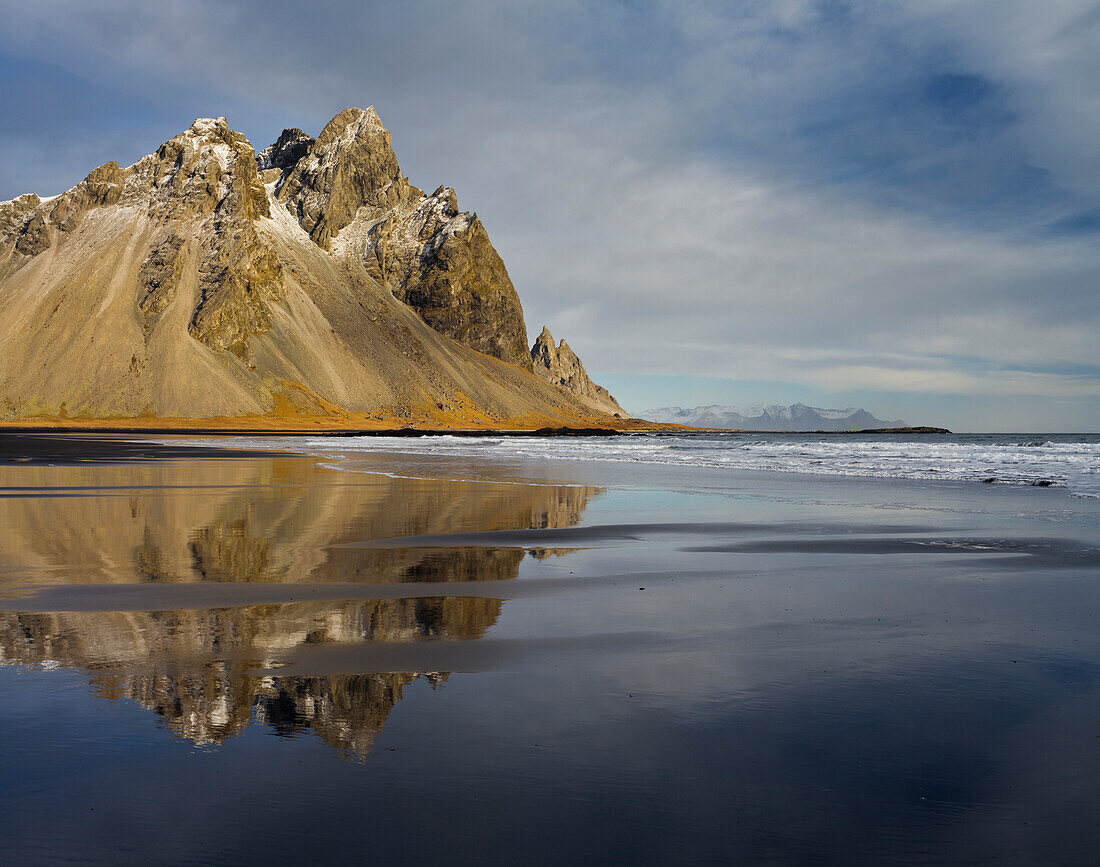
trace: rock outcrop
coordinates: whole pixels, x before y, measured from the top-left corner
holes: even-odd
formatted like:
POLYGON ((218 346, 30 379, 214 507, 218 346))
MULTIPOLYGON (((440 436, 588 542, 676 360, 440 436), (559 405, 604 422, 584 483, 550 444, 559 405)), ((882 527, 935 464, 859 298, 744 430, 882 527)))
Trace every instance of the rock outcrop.
MULTIPOLYGON (((344 110, 329 122, 299 161, 286 169, 288 175, 279 182, 278 200, 287 205, 313 240, 324 249, 329 249, 333 236, 353 221, 362 208, 367 217, 378 217, 408 200, 413 189, 401 172, 391 145, 391 137, 372 107, 365 110, 350 108, 344 110)), ((284 131, 280 141, 291 131, 284 131)))
POLYGON ((593 382, 588 375, 580 359, 563 339, 557 346, 548 327, 544 327, 530 351, 534 372, 543 379, 575 395, 587 404, 600 411, 620 418, 628 416, 607 389, 593 382))
POLYGON ((81 214, 89 208, 117 203, 122 195, 123 178, 122 171, 116 161, 111 161, 93 170, 80 185, 58 197, 49 214, 49 219, 60 231, 69 232, 76 228, 81 214))
POLYGON ((260 154, 222 118, 201 120, 128 168, 107 162, 69 191, 46 200, 29 193, 0 207, 0 418, 42 415, 211 417, 280 412, 353 413, 430 422, 577 424, 603 419, 599 404, 579 399, 533 375, 522 308, 506 269, 477 216, 459 211, 454 190, 442 187, 429 197, 402 175, 387 131, 372 108, 342 110, 315 138, 290 128, 260 154))
POLYGON ((257 155, 258 168, 262 174, 275 170, 276 174, 264 176, 265 182, 278 180, 280 173, 294 168, 302 158, 308 154, 316 140, 297 127, 283 130, 276 142, 266 148, 257 155))
POLYGON ((412 307, 436 330, 486 354, 529 368, 531 364, 526 345, 526 330, 520 302, 503 263, 477 216, 458 211, 455 190, 441 186, 431 195, 396 210, 370 226, 365 253, 367 269, 372 276, 389 286, 395 297, 412 307))

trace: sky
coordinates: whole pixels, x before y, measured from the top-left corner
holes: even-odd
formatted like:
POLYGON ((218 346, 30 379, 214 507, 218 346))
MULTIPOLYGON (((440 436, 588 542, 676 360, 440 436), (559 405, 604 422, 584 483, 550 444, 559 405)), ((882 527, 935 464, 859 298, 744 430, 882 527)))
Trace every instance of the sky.
POLYGON ((824 407, 863 406, 879 417, 968 431, 1100 431, 1100 3, 1081 0, 696 0, 388 2, 94 2, 0 0, 0 198, 62 192, 108 159, 130 164, 203 116, 225 116, 260 149, 294 125, 314 134, 343 107, 374 105, 389 130, 404 173, 419 187, 453 186, 461 208, 478 212, 517 287, 532 338, 547 324, 632 413, 663 405, 803 403, 824 407))

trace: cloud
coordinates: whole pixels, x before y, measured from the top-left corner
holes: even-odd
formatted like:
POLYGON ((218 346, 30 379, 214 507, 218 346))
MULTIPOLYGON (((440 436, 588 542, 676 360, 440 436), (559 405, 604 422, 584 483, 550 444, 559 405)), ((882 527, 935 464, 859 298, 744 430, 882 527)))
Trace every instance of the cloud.
MULTIPOLYGON (((840 0, 506 3, 266 3, 0 2, 6 24, 0 40, 4 69, 33 69, 35 85, 2 96, 0 195, 64 189, 105 159, 135 160, 200 115, 223 114, 262 147, 286 124, 315 130, 344 105, 374 103, 390 128, 404 169, 419 186, 454 185, 461 205, 479 212, 518 286, 533 333, 545 323, 577 349, 592 372, 715 377, 819 390, 864 388, 899 395, 1061 395, 1095 417, 1100 273, 1095 214, 1100 213, 1100 60, 1094 51, 1100 16, 1097 2, 844 2, 840 0)), ((956 417, 958 426, 981 427, 981 417, 956 417)))

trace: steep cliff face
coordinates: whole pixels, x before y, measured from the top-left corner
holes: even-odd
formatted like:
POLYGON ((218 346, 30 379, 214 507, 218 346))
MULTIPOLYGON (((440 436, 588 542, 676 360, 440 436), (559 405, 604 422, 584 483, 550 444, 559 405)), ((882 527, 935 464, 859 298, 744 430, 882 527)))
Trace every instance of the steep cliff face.
POLYGON ((260 167, 281 169, 277 182, 278 197, 318 246, 328 250, 343 229, 353 238, 352 246, 363 244, 361 252, 368 274, 416 311, 435 330, 481 352, 530 369, 521 303, 504 265, 477 216, 459 211, 454 190, 442 186, 429 196, 405 179, 391 145, 391 137, 373 109, 347 109, 332 120, 314 142, 298 130, 284 130, 278 141, 260 154, 260 167))
POLYGON ((589 423, 599 419, 591 403, 581 402, 532 375, 522 308, 502 263, 477 216, 459 212, 454 192, 442 187, 429 197, 403 177, 389 137, 373 109, 346 109, 315 138, 291 128, 260 154, 222 118, 202 119, 130 167, 105 163, 74 188, 49 200, 30 194, 0 206, 0 418, 38 415, 211 417, 293 411, 317 414, 349 412, 426 421, 589 423))
MULTIPOLYGON (((391 137, 372 108, 365 110, 350 108, 344 110, 329 122, 299 161, 286 169, 287 175, 279 184, 278 201, 285 203, 314 241, 324 249, 329 249, 334 235, 354 220, 362 207, 365 216, 380 216, 407 201, 412 187, 402 174, 391 145, 391 137)), ((285 160, 288 155, 285 146, 281 151, 285 160)))
POLYGON ((369 226, 364 256, 369 274, 389 286, 395 297, 414 308, 433 329, 487 354, 530 369, 531 364, 526 345, 526 329, 519 300, 500 256, 493 247, 480 220, 474 215, 458 211, 455 190, 441 186, 431 195, 397 209, 369 226))
POLYGON ((531 350, 533 369, 536 374, 547 381, 570 392, 589 405, 601 412, 622 417, 628 416, 607 389, 593 382, 588 375, 580 359, 563 339, 556 347, 550 330, 545 326, 531 350))

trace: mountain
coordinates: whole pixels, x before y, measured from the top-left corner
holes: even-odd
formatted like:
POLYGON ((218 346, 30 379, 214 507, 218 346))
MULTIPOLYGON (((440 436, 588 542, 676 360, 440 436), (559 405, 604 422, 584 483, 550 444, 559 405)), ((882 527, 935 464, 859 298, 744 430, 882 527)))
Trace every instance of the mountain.
POLYGON ((223 118, 196 120, 190 128, 127 168, 107 162, 69 191, 45 200, 28 193, 0 207, 0 419, 35 416, 200 418, 274 415, 487 425, 607 422, 600 402, 534 375, 521 302, 478 216, 459 211, 454 190, 442 186, 429 196, 402 175, 388 132, 373 109, 348 108, 332 119, 316 138, 291 128, 260 153, 223 118))
POLYGON ((534 372, 542 378, 577 395, 583 402, 599 411, 619 417, 627 417, 626 413, 606 388, 593 382, 588 375, 581 361, 563 338, 556 347, 552 334, 545 326, 531 350, 530 354, 534 372))
POLYGON ((680 424, 701 427, 775 431, 840 431, 903 427, 907 424, 900 420, 882 421, 861 408, 833 409, 816 408, 797 403, 789 406, 756 404, 740 408, 728 406, 710 405, 687 409, 680 407, 664 407, 647 410, 640 416, 650 421, 680 424))

